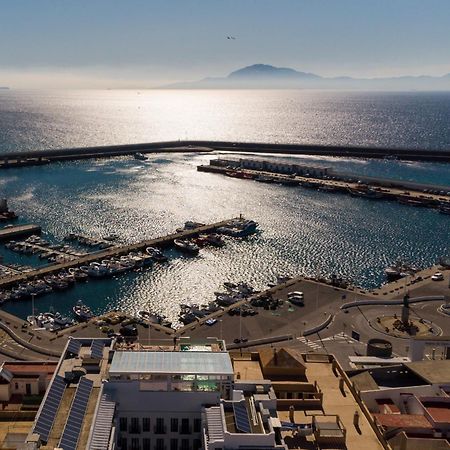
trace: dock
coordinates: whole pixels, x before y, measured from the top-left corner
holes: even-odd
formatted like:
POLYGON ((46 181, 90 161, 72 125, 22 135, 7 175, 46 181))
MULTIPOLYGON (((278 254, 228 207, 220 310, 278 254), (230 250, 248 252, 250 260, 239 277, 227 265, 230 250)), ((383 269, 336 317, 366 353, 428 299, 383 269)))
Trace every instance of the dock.
POLYGON ((372 200, 393 200, 405 205, 420 207, 439 208, 446 210, 450 209, 450 187, 442 186, 434 190, 439 193, 430 192, 430 186, 425 184, 404 182, 396 180, 391 180, 371 178, 366 180, 362 177, 354 176, 346 176, 336 173, 329 173, 334 176, 317 176, 293 174, 288 174, 272 171, 219 165, 211 164, 197 166, 198 171, 220 174, 244 180, 256 180, 263 179, 267 183, 278 183, 290 186, 317 189, 323 192, 331 193, 338 192, 372 200))
MULTIPOLYGON (((244 220, 241 218, 232 218, 226 220, 171 234, 161 237, 151 239, 131 244, 114 246, 107 249, 77 257, 74 257, 71 261, 67 261, 36 269, 23 273, 7 277, 0 278, 0 288, 2 288, 25 281, 53 274, 65 269, 85 265, 105 259, 122 256, 134 251, 140 251, 144 250, 148 247, 154 247, 165 248, 171 246, 175 239, 188 239, 202 233, 209 233, 214 231, 218 228, 225 226, 234 220, 244 220)), ((9 235, 9 239, 16 236, 9 235)))
POLYGON ((20 225, 7 228, 0 229, 0 241, 5 241, 20 237, 29 236, 33 234, 41 234, 41 227, 37 225, 31 224, 27 224, 25 225, 20 225))

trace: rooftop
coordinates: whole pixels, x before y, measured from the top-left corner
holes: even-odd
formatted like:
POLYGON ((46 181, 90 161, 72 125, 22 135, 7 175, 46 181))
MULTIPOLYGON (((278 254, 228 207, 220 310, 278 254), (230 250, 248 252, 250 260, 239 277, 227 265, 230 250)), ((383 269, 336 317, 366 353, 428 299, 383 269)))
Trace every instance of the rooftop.
POLYGON ((450 423, 450 398, 441 398, 423 397, 419 399, 430 415, 434 422, 439 423, 450 423))
POLYGON ((424 379, 428 384, 450 383, 450 360, 423 360, 425 361, 420 361, 405 363, 405 366, 409 368, 413 372, 417 375, 424 379))
POLYGON ((433 428, 430 422, 426 418, 426 417, 420 414, 377 414, 373 414, 374 417, 380 425, 389 428, 401 428, 405 429, 418 428, 432 429, 433 428))
POLYGON ((24 373, 33 373, 52 374, 56 369, 58 363, 56 361, 32 362, 23 362, 25 363, 17 362, 8 362, 8 361, 4 363, 3 367, 7 368, 11 372, 15 374, 24 373))
POLYGON ((174 352, 168 351, 164 352, 120 351, 115 351, 109 371, 110 375, 129 374, 181 374, 222 375, 233 376, 233 369, 229 355, 225 352, 197 352, 189 351, 174 352))

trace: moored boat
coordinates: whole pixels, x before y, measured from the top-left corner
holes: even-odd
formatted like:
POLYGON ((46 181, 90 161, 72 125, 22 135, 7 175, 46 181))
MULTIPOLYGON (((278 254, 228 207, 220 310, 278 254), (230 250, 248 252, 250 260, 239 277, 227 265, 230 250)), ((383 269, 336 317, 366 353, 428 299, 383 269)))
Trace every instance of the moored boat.
POLYGON ((83 304, 81 300, 77 302, 77 303, 72 309, 75 316, 78 321, 86 322, 93 318, 93 315, 90 308, 84 304, 83 304))
POLYGON ((200 249, 196 244, 188 240, 176 239, 175 238, 174 243, 175 247, 179 250, 185 253, 189 254, 196 255, 199 253, 200 249))
POLYGON ((147 254, 156 262, 165 262, 169 259, 162 253, 162 251, 155 247, 147 247, 146 250, 147 254))

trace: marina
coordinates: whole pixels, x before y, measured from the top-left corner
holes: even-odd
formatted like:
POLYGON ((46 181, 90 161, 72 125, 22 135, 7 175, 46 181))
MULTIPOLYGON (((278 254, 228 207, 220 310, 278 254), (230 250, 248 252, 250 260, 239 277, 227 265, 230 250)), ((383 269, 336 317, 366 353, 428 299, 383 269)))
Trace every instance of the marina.
MULTIPOLYGON (((215 247, 221 247, 225 244, 220 235, 211 232, 224 233, 228 231, 236 237, 241 237, 253 234, 256 230, 257 224, 241 217, 207 225, 190 222, 186 222, 185 227, 172 235, 134 244, 114 246, 88 254, 63 253, 55 249, 55 245, 51 246, 60 258, 46 267, 38 268, 25 271, 13 270, 4 270, 0 282, 4 288, 0 293, 0 302, 26 300, 31 298, 33 302, 31 322, 37 321, 48 324, 53 330, 59 329, 65 323, 60 316, 48 315, 34 316, 34 298, 56 291, 65 291, 78 282, 86 282, 89 278, 96 279, 110 278, 134 270, 141 270, 151 267, 154 263, 163 263, 168 260, 160 249, 173 245, 182 252, 192 256, 198 255, 201 248, 209 245, 215 247)), ((31 236, 20 248, 28 244, 30 250, 49 252, 48 243, 36 236, 31 236), (35 243, 40 241, 41 245, 35 243)), ((87 316, 84 312, 88 308, 84 306, 73 310, 78 320, 84 321, 90 319, 93 315, 87 316)), ((83 242, 97 245, 102 242, 83 237, 83 242)), ((71 240, 80 239, 80 235, 69 235, 71 240)), ((14 249, 19 245, 12 240, 14 249)))
MULTIPOLYGON (((400 217, 401 226, 394 227, 390 224, 401 210, 411 209, 396 202, 368 200, 352 195, 325 195, 315 189, 298 189, 273 183, 247 183, 243 180, 209 174, 196 174, 197 165, 211 157, 204 155, 191 156, 187 154, 168 159, 151 157, 148 165, 132 159, 99 160, 16 170, 10 174, 21 179, 17 199, 13 182, 5 185, 5 193, 21 216, 41 225, 43 233, 40 237, 52 247, 69 246, 91 261, 41 275, 55 286, 51 292, 36 296, 36 304, 40 312, 58 311, 65 316, 71 315, 73 305, 81 298, 97 316, 116 308, 132 316, 143 310, 164 316, 175 325, 179 322, 180 305, 193 306, 195 314, 216 299, 215 292, 223 292, 222 283, 244 281, 262 292, 279 274, 308 276, 315 279, 330 278, 334 274, 351 286, 361 286, 356 292, 377 289, 385 280, 384 269, 401 258, 418 267, 428 267, 447 252, 446 216, 430 208, 415 208, 400 217), (160 252, 149 270, 143 267, 125 269, 120 257, 129 258, 127 253, 109 258, 100 246, 106 245, 114 247, 150 241, 180 227, 190 217, 205 223, 215 223, 220 219, 212 205, 220 205, 225 216, 231 217, 240 212, 258 222, 263 233, 256 233, 247 239, 232 241, 236 230, 229 229, 219 239, 211 234, 208 239, 215 241, 206 252, 202 250, 203 236, 196 245, 201 246, 198 257, 176 250, 174 246, 148 245, 135 253, 148 253, 150 246, 160 252), (374 225, 381 226, 380 245, 367 254, 366 235, 374 225), (414 234, 423 235, 422 228, 433 233, 433 240, 415 243, 411 253, 403 254, 414 234), (344 230, 354 230, 353 223, 372 224, 363 233, 350 231, 351 240, 343 236, 344 230), (36 195, 43 199, 38 204, 25 196, 36 179, 36 195), (67 177, 83 180, 77 189, 63 187, 67 177), (73 285, 57 278, 69 271, 78 278, 73 285), (242 191, 249 190, 249 199, 243 202, 242 191), (168 264, 156 264, 156 259, 167 259, 168 264), (315 233, 316 226, 321 226, 325 233, 315 233), (90 268, 92 261, 103 267, 90 268), (325 256, 327 263, 316 266, 325 256)), ((5 265, 32 266, 32 271, 44 269, 49 272, 56 262, 40 258, 40 253, 28 254, 1 247, 5 265)), ((5 301, 3 308, 25 319, 31 313, 30 296, 21 301, 5 301)), ((33 282, 32 276, 15 285, 33 282)), ((29 238, 12 238, 19 243, 29 238)), ((311 168, 317 164, 303 164, 311 168)), ((11 285, 3 288, 9 292, 11 285)))
MULTIPOLYGON (((12 284, 22 282, 34 278, 53 274, 62 270, 98 262, 104 259, 124 256, 132 252, 145 250, 148 247, 159 247, 164 248, 172 245, 175 240, 188 239, 203 233, 208 233, 213 232, 221 227, 226 227, 234 223, 245 220, 241 218, 235 218, 222 221, 212 224, 199 226, 200 227, 179 232, 162 237, 148 240, 132 244, 116 246, 96 252, 72 258, 71 260, 41 268, 36 269, 26 274, 16 275, 6 279, 0 279, 0 287, 10 286, 12 284)), ((12 234, 7 237, 12 237, 16 234, 12 234)))

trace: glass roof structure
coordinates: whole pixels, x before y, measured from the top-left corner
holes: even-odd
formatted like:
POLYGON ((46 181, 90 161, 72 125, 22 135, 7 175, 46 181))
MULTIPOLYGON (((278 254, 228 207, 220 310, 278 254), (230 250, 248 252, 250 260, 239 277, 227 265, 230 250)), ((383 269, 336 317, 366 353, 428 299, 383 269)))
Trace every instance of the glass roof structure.
POLYGON ((110 375, 133 374, 174 374, 207 375, 220 375, 233 376, 233 369, 230 358, 227 352, 174 352, 170 351, 156 352, 115 351, 109 371, 110 375))

